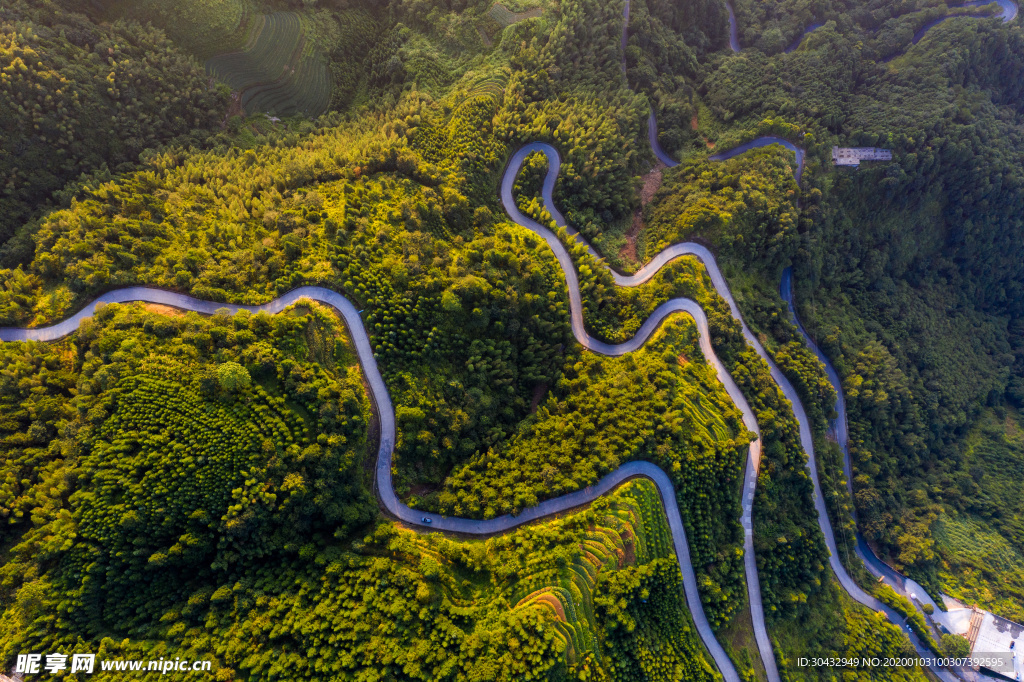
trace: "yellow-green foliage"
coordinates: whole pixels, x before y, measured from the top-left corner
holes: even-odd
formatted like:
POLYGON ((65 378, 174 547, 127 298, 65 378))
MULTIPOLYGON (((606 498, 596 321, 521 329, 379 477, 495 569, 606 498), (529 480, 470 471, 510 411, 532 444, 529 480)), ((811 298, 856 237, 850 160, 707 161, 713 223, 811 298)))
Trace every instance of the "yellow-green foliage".
POLYGON ((203 70, 157 30, 132 23, 97 24, 82 15, 66 12, 48 0, 30 3, 12 0, 0 10, 0 174, 3 184, 0 200, 0 242, 7 241, 24 222, 64 185, 78 180, 80 175, 108 166, 106 171, 136 160, 141 151, 193 131, 198 136, 221 120, 226 102, 225 93, 210 88, 203 70))
POLYGON ((790 151, 769 147, 752 151, 725 162, 696 161, 666 172, 665 182, 645 215, 648 224, 644 234, 647 255, 652 257, 672 243, 700 238, 716 244, 724 251, 733 252, 742 257, 758 257, 781 261, 795 250, 797 234, 796 185, 793 176, 794 163, 790 151))
MULTIPOLYGON (((331 668, 343 679, 360 679, 368 673, 417 680, 525 679, 532 675, 544 679, 619 679, 622 652, 647 661, 658 650, 679 668, 702 671, 700 679, 711 679, 709 666, 686 615, 678 566, 670 556, 665 523, 657 508, 657 494, 650 482, 632 482, 582 513, 528 527, 485 541, 460 542, 435 535, 420 535, 386 524, 379 525, 355 551, 325 553, 319 561, 260 569, 236 582, 196 590, 162 618, 169 641, 214 657, 217 666, 243 671, 249 679, 318 679, 320 669, 331 668), (646 611, 649 616, 635 632, 621 623, 646 611), (259 608, 264 617, 252 618, 251 607, 259 608), (328 638, 334 646, 312 645, 328 638)), ((163 645, 129 638, 114 647, 118 651, 159 651, 163 645)))
MULTIPOLYGON (((620 661, 604 647, 616 622, 597 612, 598 602, 629 612, 657 606, 658 629, 644 628, 642 639, 619 627, 614 644, 641 653, 664 648, 682 668, 709 669, 687 618, 678 570, 656 488, 648 481, 632 481, 581 512, 486 540, 467 542, 414 533, 385 523, 370 527, 363 542, 347 543, 347 531, 368 521, 366 488, 346 491, 345 477, 359 478, 352 450, 363 447, 368 406, 356 371, 328 372, 312 361, 324 339, 340 332, 337 321, 314 306, 283 315, 160 316, 137 305, 110 305, 73 337, 59 344, 3 344, 4 467, 22 479, 14 489, 3 488, 4 542, 10 549, 0 580, 10 595, 0 619, 0 658, 28 648, 101 651, 101 656, 151 658, 173 651, 212 661, 218 673, 256 679, 320 679, 325 668, 344 679, 365 679, 367 674, 418 680, 524 679, 613 674, 620 661), (223 367, 248 374, 252 370, 252 385, 219 386, 223 367), (623 571, 641 576, 643 591, 610 590, 623 571)), ((334 357, 342 367, 348 351, 341 347, 334 357)))
MULTIPOLYGON (((139 282, 185 291, 204 299, 264 302, 302 283, 322 284, 344 292, 364 309, 371 339, 398 408, 401 433, 398 454, 400 491, 416 480, 440 481, 450 466, 505 437, 529 409, 529 397, 536 382, 553 380, 560 366, 557 356, 569 341, 565 283, 551 253, 537 237, 523 230, 507 231, 484 206, 475 209, 453 184, 479 162, 469 148, 447 149, 439 167, 421 160, 393 130, 362 133, 357 129, 323 131, 299 140, 283 132, 254 150, 189 155, 170 153, 153 158, 147 170, 95 189, 68 210, 50 214, 36 235, 39 259, 25 268, 1 271, 0 307, 7 322, 56 319, 101 289, 139 282), (466 364, 466 350, 487 361, 466 364)), ((456 139, 471 141, 469 124, 448 125, 456 139)), ((414 92, 409 102, 425 102, 414 92)))
POLYGON ((477 203, 486 205, 493 202, 493 172, 507 153, 507 147, 492 134, 492 120, 503 102, 503 90, 507 75, 503 72, 472 72, 443 100, 441 108, 424 106, 431 101, 426 95, 408 98, 399 109, 400 119, 393 124, 393 132, 407 137, 412 148, 421 154, 423 158, 450 173, 454 183, 462 185, 466 194, 477 203))
POLYGON ((633 337, 658 306, 672 298, 679 297, 690 298, 700 303, 709 319, 712 335, 728 336, 728 328, 732 322, 727 303, 717 294, 703 265, 696 257, 688 256, 675 259, 642 286, 626 288, 615 285, 612 275, 604 265, 597 262, 579 246, 574 246, 573 251, 577 260, 581 291, 585 292, 584 305, 586 313, 585 322, 597 337, 612 343, 621 343, 633 337))
POLYGON ((556 626, 567 643, 566 653, 569 664, 576 664, 601 651, 596 637, 601 625, 595 621, 593 598, 596 584, 603 574, 628 566, 642 565, 654 560, 671 558, 671 540, 659 509, 660 499, 654 486, 643 479, 626 484, 615 494, 597 525, 589 529, 574 557, 556 555, 557 567, 522 576, 514 590, 515 595, 527 593, 517 603, 515 608, 543 607, 551 609, 558 622, 556 626), (564 569, 567 564, 569 568, 568 575, 564 569))
POLYGON ((920 667, 853 667, 801 666, 798 661, 799 657, 876 658, 911 656, 916 655, 909 641, 898 626, 891 624, 883 614, 874 612, 854 602, 836 582, 829 580, 825 588, 810 599, 803 617, 796 621, 779 620, 772 622, 770 631, 781 671, 795 682, 832 682, 836 680, 872 680, 882 682, 925 682, 930 679, 920 667))
POLYGON ((942 635, 941 639, 942 651, 945 656, 957 658, 965 658, 971 656, 971 646, 969 641, 966 636, 950 634, 948 633, 942 635))
MULTIPOLYGON (((794 610, 803 610, 809 595, 821 589, 826 568, 823 558, 824 540, 813 513, 813 490, 804 470, 806 461, 792 409, 772 378, 766 363, 747 345, 727 303, 714 290, 703 267, 693 257, 678 258, 643 286, 632 288, 616 287, 608 270, 594 261, 581 244, 572 240, 562 231, 559 236, 569 249, 580 275, 586 324, 613 342, 629 338, 623 330, 635 329, 657 306, 676 295, 695 299, 707 314, 710 337, 717 354, 742 390, 757 417, 763 439, 763 456, 755 505, 755 543, 766 611, 780 617, 794 610)), ((734 581, 741 567, 742 559, 724 548, 720 553, 701 594, 714 621, 723 625, 738 606, 732 595, 742 587, 734 581)))
POLYGON ((1017 621, 1024 620, 1021 597, 1024 580, 1024 556, 1000 534, 978 519, 965 515, 953 517, 942 515, 933 528, 933 535, 942 564, 940 578, 943 590, 956 598, 971 604, 977 604, 1017 621))
MULTIPOLYGON (((326 131, 306 139, 303 144, 265 144, 254 150, 185 155, 177 151, 154 157, 141 172, 87 192, 72 209, 52 213, 43 222, 36 237, 38 258, 28 269, 30 273, 61 284, 76 295, 135 281, 190 291, 202 298, 224 298, 230 291, 237 295, 249 291, 248 300, 272 298, 278 290, 272 283, 285 277, 284 288, 291 288, 290 278, 299 272, 309 282, 325 282, 333 274, 326 237, 349 217, 343 206, 352 181, 388 169, 399 173, 394 191, 401 197, 421 191, 416 181, 432 182, 434 170, 415 161, 406 149, 382 142, 379 132, 366 133, 351 129, 326 131), (307 191, 305 185, 340 180, 329 192, 307 191), (339 208, 334 214, 324 211, 325 199, 333 199, 339 208)), ((2 322, 10 324, 32 311, 0 292, 2 322)), ((12 277, 19 292, 33 280, 1 270, 0 278, 12 277)), ((375 214, 387 221, 391 205, 374 206, 375 214)), ((57 317, 66 310, 52 310, 57 317)))
POLYGON ((568 221, 588 237, 598 234, 604 224, 625 214, 634 202, 633 179, 630 170, 639 160, 637 149, 641 135, 640 122, 645 114, 642 103, 626 91, 591 96, 585 90, 563 98, 555 98, 559 85, 543 67, 543 57, 538 57, 537 71, 515 71, 506 89, 506 105, 499 110, 494 122, 495 136, 514 144, 545 140, 558 148, 563 160, 556 190, 556 201, 568 221))
POLYGON ((529 154, 524 160, 521 169, 515 180, 513 191, 517 206, 521 212, 546 226, 551 225, 552 217, 544 205, 542 194, 542 186, 548 171, 548 164, 547 157, 540 151, 529 154))
POLYGON ((273 555, 282 561, 299 553, 297 538, 344 537, 373 520, 375 509, 360 468, 370 411, 358 372, 316 364, 307 342, 312 328, 345 346, 337 320, 315 308, 305 315, 161 316, 136 305, 102 307, 74 336, 58 344, 18 343, 0 345, 3 362, 0 465, 7 474, 0 489, 0 540, 10 549, 0 574, 4 591, 16 591, 36 576, 49 585, 45 597, 61 600, 63 616, 34 619, 43 602, 19 603, 19 616, 1 619, 11 626, 0 637, 6 646, 32 640, 46 647, 110 628, 153 627, 173 602, 205 582, 273 555))
MULTIPOLYGON (((590 486, 628 460, 641 459, 656 461, 677 480, 685 519, 700 530, 736 503, 736 480, 744 458, 747 435, 738 413, 697 347, 695 326, 689 318, 682 315, 669 321, 639 352, 615 359, 587 353, 563 370, 565 376, 509 445, 483 453, 450 476, 436 503, 444 514, 492 517, 536 505, 540 500, 590 486), (657 390, 653 399, 646 397, 652 387, 657 390)), ((699 532, 690 547, 698 558, 714 556, 713 543, 699 532)))
POLYGON ((679 506, 690 535, 690 550, 694 563, 706 570, 703 596, 713 623, 725 622, 737 607, 742 587, 734 573, 739 568, 738 527, 734 521, 739 508, 738 483, 749 439, 739 415, 711 368, 705 365, 697 345, 696 330, 690 318, 681 315, 667 322, 642 350, 618 359, 586 354, 563 369, 563 377, 550 396, 507 444, 478 454, 448 475, 440 492, 424 501, 447 514, 485 518, 519 511, 542 500, 587 487, 629 460, 651 460, 668 472, 676 487, 679 506))

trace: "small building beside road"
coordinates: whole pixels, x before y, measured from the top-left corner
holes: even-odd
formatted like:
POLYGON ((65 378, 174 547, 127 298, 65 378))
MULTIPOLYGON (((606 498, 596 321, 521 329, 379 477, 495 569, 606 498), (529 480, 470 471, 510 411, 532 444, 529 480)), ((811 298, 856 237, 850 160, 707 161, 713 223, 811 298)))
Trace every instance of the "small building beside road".
POLYGON ((968 636, 972 645, 972 656, 981 659, 997 656, 1004 662, 1001 666, 980 666, 982 671, 996 678, 1014 681, 1021 680, 1024 663, 1024 626, 1005 619, 988 612, 979 611, 977 613, 983 614, 976 631, 972 628, 968 636))
POLYGON ((839 166, 851 166, 856 167, 860 165, 861 161, 888 161, 892 159, 892 150, 883 148, 865 147, 857 147, 849 148, 833 146, 832 151, 832 160, 834 165, 839 166))

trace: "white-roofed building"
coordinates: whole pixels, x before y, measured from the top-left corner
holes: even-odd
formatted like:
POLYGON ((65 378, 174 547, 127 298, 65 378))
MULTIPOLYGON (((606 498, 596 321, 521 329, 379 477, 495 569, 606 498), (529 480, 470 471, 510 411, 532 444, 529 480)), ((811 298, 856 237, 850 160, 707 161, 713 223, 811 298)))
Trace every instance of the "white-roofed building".
POLYGON ((984 614, 976 634, 969 635, 972 641, 972 657, 983 659, 997 655, 1006 661, 1005 665, 992 668, 981 666, 981 670, 991 676, 1007 680, 1024 681, 1024 626, 987 612, 979 612, 984 614))
POLYGON ((860 147, 848 148, 833 146, 832 151, 832 160, 834 165, 841 166, 851 166, 856 167, 863 161, 888 161, 892 159, 892 151, 888 149, 869 147, 860 147))

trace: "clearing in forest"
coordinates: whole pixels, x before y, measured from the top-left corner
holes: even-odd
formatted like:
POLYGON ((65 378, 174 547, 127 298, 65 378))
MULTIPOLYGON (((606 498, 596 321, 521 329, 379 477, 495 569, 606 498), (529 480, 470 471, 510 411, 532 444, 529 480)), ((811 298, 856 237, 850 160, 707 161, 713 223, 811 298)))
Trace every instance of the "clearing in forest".
POLYGON ((514 12, 501 3, 495 3, 488 12, 489 16, 503 27, 511 25, 527 19, 541 16, 543 11, 542 8, 534 8, 520 12, 514 12))
POLYGON ((215 56, 206 62, 206 70, 240 93, 241 106, 249 113, 264 112, 281 116, 302 115, 312 119, 324 113, 330 105, 332 81, 330 71, 323 56, 306 50, 306 34, 299 16, 290 12, 279 12, 259 17, 249 42, 243 51, 215 56))

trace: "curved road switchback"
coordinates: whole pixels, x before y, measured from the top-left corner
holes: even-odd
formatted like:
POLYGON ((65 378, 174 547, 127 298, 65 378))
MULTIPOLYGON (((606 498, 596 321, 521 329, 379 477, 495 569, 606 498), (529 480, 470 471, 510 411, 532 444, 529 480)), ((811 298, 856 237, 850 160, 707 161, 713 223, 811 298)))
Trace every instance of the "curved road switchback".
MULTIPOLYGON (((760 433, 755 417, 738 388, 715 357, 716 371, 742 414, 745 426, 758 437, 749 446, 741 495, 742 503, 741 525, 744 529, 744 571, 753 630, 758 651, 769 682, 782 682, 765 621, 760 583, 753 543, 752 510, 761 453, 760 433)), ((548 231, 519 213, 512 194, 512 185, 525 156, 535 150, 544 153, 548 160, 548 170, 542 190, 542 197, 546 208, 557 225, 566 229, 569 234, 587 247, 589 253, 600 262, 603 257, 570 226, 554 205, 553 191, 560 166, 560 157, 554 148, 544 143, 526 146, 513 156, 503 179, 501 194, 503 205, 515 222, 542 235, 548 231)), ((740 315, 725 281, 717 267, 717 263, 708 249, 695 243, 670 245, 633 275, 623 275, 613 268, 609 269, 617 286, 638 286, 650 279, 667 263, 680 256, 694 255, 703 261, 718 293, 725 292, 734 316, 740 315)), ((659 163, 670 168, 679 165, 661 146, 658 137, 656 117, 652 103, 648 119, 648 142, 659 163)), ((626 0, 621 41, 623 74, 626 74, 625 52, 628 40, 630 0, 626 0)), ((735 52, 739 51, 738 33, 732 5, 726 1, 730 26, 730 47, 735 52)), ((772 138, 772 142, 779 140, 797 153, 798 167, 796 177, 798 184, 803 168, 803 151, 778 138, 772 138)), ((649 318, 636 336, 642 336, 649 318)), ((659 308, 652 314, 652 319, 658 319, 659 308)))
MULTIPOLYGON (((183 294, 145 287, 131 287, 106 293, 63 322, 50 327, 30 329, 0 328, 0 341, 53 341, 73 332, 102 303, 145 301, 208 314, 222 310, 278 313, 305 297, 336 308, 346 322, 379 416, 381 430, 375 482, 382 503, 391 514, 414 527, 472 535, 489 535, 514 529, 519 525, 589 503, 631 477, 645 476, 654 482, 662 498, 684 584, 686 601, 698 633, 727 682, 740 681, 736 669, 716 639, 704 613, 671 480, 660 468, 649 462, 629 462, 588 488, 546 501, 517 515, 486 520, 464 519, 419 512, 399 502, 392 485, 392 459, 396 433, 394 411, 362 321, 354 305, 340 293, 323 287, 301 287, 261 306, 235 305, 200 300, 183 294)), ((568 225, 553 203, 553 190, 561 164, 557 152, 551 145, 535 143, 523 147, 512 157, 501 182, 501 199, 512 220, 541 236, 553 251, 566 279, 574 337, 589 351, 618 356, 639 349, 667 316, 680 311, 691 315, 697 325, 702 352, 742 414, 745 426, 759 437, 750 446, 742 493, 742 524, 744 529, 745 569, 755 638, 770 682, 780 680, 766 627, 752 539, 752 508, 761 453, 759 431, 752 409, 712 349, 705 314, 696 302, 682 298, 670 300, 658 307, 631 340, 614 346, 593 338, 585 330, 578 280, 571 257, 557 235, 518 212, 511 190, 526 155, 538 150, 550 161, 542 192, 545 206, 555 221, 599 259, 600 255, 568 225)), ((809 422, 796 391, 746 325, 712 254, 702 245, 686 243, 669 246, 638 272, 627 276, 611 270, 617 286, 639 286, 675 258, 688 254, 701 258, 717 291, 727 302, 747 341, 768 364, 773 378, 789 401, 800 427, 801 443, 807 454, 819 523, 831 554, 829 563, 840 583, 855 600, 886 615, 895 624, 906 626, 901 616, 861 589, 849 576, 838 559, 836 543, 822 497, 809 422)), ((756 147, 779 143, 797 154, 796 178, 799 182, 804 160, 803 150, 787 141, 771 137, 754 140, 734 150, 712 155, 709 160, 724 160, 756 147)), ((651 111, 648 133, 653 153, 667 166, 678 165, 658 145, 656 121, 651 111)), ((884 567, 866 546, 858 553, 870 569, 884 567)), ((731 48, 739 51, 735 17, 729 4, 731 48)), ((920 654, 930 653, 912 632, 906 632, 920 654)), ((957 679, 944 669, 932 670, 945 682, 953 682, 957 679)), ((835 428, 845 434, 845 409, 835 428)), ((623 18, 628 22, 629 4, 627 0, 623 18)), ((915 585, 886 568, 910 587, 915 585)))
MULTIPOLYGON (((589 350, 608 355, 616 355, 638 349, 669 314, 678 311, 688 312, 697 323, 702 351, 742 414, 744 426, 759 437, 749 447, 742 491, 742 525, 744 529, 744 567, 755 637, 762 660, 771 682, 777 682, 780 678, 764 619, 763 606, 752 535, 752 509, 761 453, 759 429, 755 416, 744 396, 710 346, 706 317, 697 302, 683 298, 672 299, 657 307, 630 341, 614 346, 594 339, 586 332, 576 271, 569 253, 556 234, 520 212, 513 196, 514 181, 526 157, 535 152, 544 153, 548 161, 548 171, 541 191, 544 204, 554 221, 580 243, 586 245, 591 255, 600 260, 600 255, 577 233, 567 226, 552 197, 554 186, 560 170, 560 157, 554 148, 544 143, 531 143, 519 149, 511 158, 501 183, 500 195, 504 208, 513 221, 542 237, 555 254, 566 277, 569 292, 573 334, 589 350)), ((651 278, 668 262, 683 255, 695 255, 703 261, 717 291, 729 304, 734 316, 742 323, 737 307, 710 251, 698 244, 686 243, 671 246, 635 275, 625 276, 611 269, 617 286, 639 286, 651 278)), ((702 639, 715 658, 723 674, 734 667, 716 640, 710 627, 701 627, 700 622, 708 624, 697 595, 693 600, 688 590, 687 600, 692 612, 695 603, 702 611, 692 613, 702 639)), ((683 573, 693 573, 688 556, 683 573)), ((744 334, 751 334, 744 324, 744 334)))
MULTIPOLYGON (((333 307, 340 313, 348 328, 378 414, 380 425, 380 442, 375 470, 377 493, 388 512, 408 524, 426 529, 473 535, 489 535, 510 530, 531 521, 575 508, 593 501, 628 479, 639 476, 649 478, 657 487, 664 506, 678 562, 682 571, 686 601, 699 635, 727 682, 741 682, 734 666, 716 639, 704 613, 689 553, 688 543, 671 481, 665 472, 650 462, 636 461, 627 463, 592 486, 539 504, 514 517, 509 515, 487 520, 456 518, 417 511, 401 503, 394 491, 392 479, 392 458, 396 434, 394 409, 374 356, 368 334, 355 306, 340 293, 322 287, 304 286, 262 305, 234 305, 201 300, 179 293, 146 287, 130 287, 109 292, 97 298, 72 317, 50 327, 28 329, 0 328, 0 341, 54 341, 74 332, 83 320, 93 315, 97 306, 109 303, 143 302, 156 303, 205 314, 240 311, 278 313, 304 299, 313 300, 333 307)), ((572 292, 573 331, 586 348, 609 355, 620 355, 639 348, 665 317, 677 311, 689 313, 698 325, 700 348, 734 397, 743 397, 714 354, 703 312, 694 300, 680 299, 661 305, 631 341, 614 347, 593 339, 583 330, 578 286, 568 253, 554 235, 546 231, 558 246, 556 255, 563 266, 572 292)))
MULTIPOLYGON (((972 0, 954 8, 980 7, 996 2, 1000 7, 1000 12, 992 16, 1001 18, 1005 22, 1012 21, 1017 15, 1019 6, 1011 0, 972 0)), ((947 19, 959 17, 975 17, 975 15, 956 13, 939 18, 928 23, 917 31, 912 38, 912 44, 917 44, 924 36, 927 31, 947 19)), ((804 38, 812 32, 824 26, 824 23, 813 23, 798 36, 783 52, 791 53, 798 49, 804 38)))
MULTIPOLYGON (((1000 12, 990 16, 1000 18, 1005 22, 1009 22, 1016 18, 1018 7, 1012 0, 972 0, 950 9, 986 6, 995 2, 1000 6, 1000 12)), ((987 16, 961 13, 952 13, 929 22, 916 31, 912 39, 912 44, 916 45, 930 29, 947 20, 960 17, 973 18, 988 18, 987 16)))
POLYGON ((812 32, 824 26, 824 23, 812 23, 809 27, 802 32, 784 51, 787 54, 795 51, 800 45, 805 37, 812 32))
MULTIPOLYGON (((777 136, 762 136, 731 149, 711 155, 707 158, 712 161, 725 161, 753 149, 775 144, 779 144, 796 154, 797 167, 795 178, 799 185, 804 167, 805 151, 793 143, 777 136)), ((658 139, 657 119, 652 105, 648 119, 648 141, 653 154, 660 163, 670 168, 680 164, 664 150, 658 139)), ((734 13, 730 2, 725 2, 729 15, 730 33, 730 46, 733 52, 739 52, 738 31, 734 13)), ((621 42, 622 49, 624 54, 627 42, 627 32, 629 17, 630 0, 626 0, 624 17, 625 21, 621 42)), ((548 209, 554 217, 553 202, 548 201, 548 209)), ((803 36, 822 25, 817 24, 808 29, 803 36)), ((625 72, 625 60, 623 56, 623 72, 625 72)), ((555 180, 551 180, 552 188, 555 180)), ((564 220, 559 224, 564 226, 564 220)))
MULTIPOLYGON (((726 680, 740 680, 735 668, 715 638, 701 604, 686 537, 669 477, 650 462, 629 462, 593 486, 539 504, 514 517, 508 515, 488 520, 462 519, 417 511, 401 503, 393 490, 392 459, 396 433, 394 410, 379 370, 366 329, 354 305, 340 293, 323 287, 302 286, 263 305, 242 305, 205 301, 184 294, 147 287, 129 287, 104 293, 68 319, 49 327, 27 329, 11 328, 0 329, 0 341, 54 341, 74 332, 85 319, 93 315, 97 305, 138 301, 161 304, 205 314, 240 311, 278 313, 305 298, 336 308, 346 323, 379 416, 381 434, 376 470, 376 486, 383 505, 391 514, 412 526, 471 535, 489 535, 510 530, 520 525, 591 502, 630 477, 645 476, 655 483, 663 500, 679 564, 683 574, 687 602, 697 630, 726 680)), ((690 299, 673 299, 659 306, 630 341, 615 346, 593 338, 585 330, 578 280, 569 252, 554 233, 519 213, 512 197, 512 186, 526 156, 535 150, 545 153, 550 161, 543 192, 545 205, 560 225, 566 222, 553 203, 552 194, 561 163, 554 148, 540 143, 524 146, 513 157, 502 181, 502 199, 512 219, 542 237, 553 251, 564 273, 569 294, 572 330, 580 344, 595 352, 614 356, 638 350, 666 317, 679 311, 689 314, 697 324, 702 352, 742 414, 745 427, 758 434, 758 424, 743 395, 714 352, 710 342, 706 317, 698 304, 690 299)), ((742 494, 748 588, 754 620, 763 624, 763 612, 752 542, 752 507, 761 447, 759 439, 751 444, 742 494)), ((714 284, 742 324, 735 301, 711 253, 699 244, 678 244, 660 254, 656 260, 631 277, 613 273, 621 286, 638 286, 652 277, 664 264, 681 255, 694 255, 702 259, 714 284)), ((759 644, 765 643, 765 667, 774 672, 775 664, 765 627, 754 628, 759 644)), ((751 331, 743 324, 744 333, 753 341, 751 331)))
POLYGON ((708 156, 710 161, 722 161, 730 159, 753 149, 771 145, 778 144, 796 154, 797 168, 794 175, 798 185, 802 176, 805 160, 805 151, 791 142, 777 136, 762 136, 729 150, 708 156))
MULTIPOLYGON (((745 337, 769 365, 773 377, 791 403, 800 426, 801 442, 808 456, 808 465, 814 488, 815 505, 821 529, 830 552, 830 565, 841 585, 854 600, 886 615, 889 620, 903 629, 919 654, 927 658, 932 653, 907 625, 905 619, 892 609, 860 588, 840 563, 833 530, 824 504, 807 416, 793 387, 743 323, 731 295, 725 296, 728 288, 723 279, 721 283, 712 275, 716 288, 729 302, 734 316, 741 321, 745 337)), ((792 304, 791 274, 788 270, 783 282, 784 296, 802 334, 815 353, 825 362, 830 379, 837 390, 839 419, 831 426, 844 451, 844 470, 852 493, 852 476, 848 450, 848 432, 844 398, 837 372, 800 324, 792 304)), ((921 602, 935 604, 923 589, 913 581, 904 577, 876 557, 858 530, 856 552, 869 571, 906 596, 915 595, 921 602)), ((799 184, 804 166, 804 150, 781 138, 759 138, 744 145, 709 157, 713 161, 728 159, 756 147, 779 143, 796 153, 798 166, 794 176, 799 184)), ((648 120, 648 140, 654 156, 668 168, 678 163, 666 153, 658 141, 656 118, 652 107, 648 120)), ((689 244, 675 244, 659 254, 638 275, 657 263, 659 268, 677 255, 692 254, 702 258, 707 266, 714 261, 692 251, 689 244)), ((730 26, 730 46, 734 53, 740 50, 735 12, 726 0, 730 26)), ((1016 17, 1018 6, 1013 0, 996 0, 1002 8, 1001 16, 1005 22, 1016 17)), ((930 671, 944 682, 955 682, 959 678, 947 669, 931 667, 930 671)), ((806 35, 821 25, 811 25, 787 51, 795 49, 806 35)), ((760 635, 765 626, 755 618, 755 633, 760 635)), ((966 5, 986 5, 992 0, 973 0, 966 5)), ((758 642, 763 659, 773 658, 765 655, 759 635, 758 642)), ((545 203, 553 207, 549 192, 545 197, 545 203)), ((777 672, 768 671, 769 679, 777 679, 777 672)), ((615 272, 617 284, 623 277, 615 272)))
MULTIPOLYGON (((731 149, 708 156, 709 161, 724 161, 735 157, 753 149, 777 144, 795 153, 797 165, 794 176, 799 185, 805 165, 806 153, 804 149, 783 138, 775 136, 762 136, 731 149)), ((653 154, 660 163, 670 168, 680 165, 662 147, 658 139, 657 119, 652 107, 648 119, 648 141, 653 154)), ((660 253, 656 258, 662 257, 660 253)))
MULTIPOLYGON (((645 476, 655 482, 664 503, 678 562, 684 578, 685 597, 698 633, 726 681, 739 681, 736 669, 715 637, 701 605, 687 540, 669 477, 650 462, 630 462, 589 488, 549 500, 518 515, 485 520, 455 518, 416 511, 399 502, 392 483, 392 459, 396 433, 394 411, 362 321, 354 305, 339 293, 323 287, 301 287, 261 306, 235 305, 200 300, 183 294, 144 287, 131 287, 105 293, 69 319, 50 327, 28 329, 0 328, 0 341, 53 341, 73 332, 101 303, 145 301, 208 314, 220 311, 280 312, 305 297, 338 309, 347 325, 379 416, 381 434, 375 480, 381 501, 390 513, 411 525, 428 529, 474 535, 488 535, 513 529, 524 523, 588 503, 630 477, 645 476)), ((569 294, 573 334, 584 347, 602 354, 619 355, 639 349, 665 318, 678 311, 690 314, 699 329, 701 350, 742 413, 745 426, 755 433, 760 433, 750 406, 712 349, 705 315, 697 303, 689 299, 673 299, 660 305, 631 340, 614 346, 593 338, 585 331, 578 280, 569 253, 554 233, 519 213, 512 196, 513 181, 528 153, 542 150, 550 161, 544 185, 544 203, 555 219, 565 224, 550 198, 560 167, 557 152, 547 144, 532 144, 520 149, 513 157, 502 179, 501 198, 512 219, 542 237, 553 251, 564 273, 569 294)), ((897 614, 863 591, 853 582, 836 558, 836 547, 820 491, 809 424, 796 392, 743 321, 735 301, 711 253, 696 243, 675 245, 637 275, 615 277, 623 286, 635 286, 646 281, 662 266, 679 255, 695 255, 702 260, 718 293, 727 301, 748 342, 768 363, 773 377, 793 406, 814 486, 819 522, 832 555, 829 562, 841 583, 856 600, 884 613, 895 623, 903 622, 897 614)), ((745 537, 745 564, 755 635, 766 669, 773 680, 778 676, 764 620, 758 580, 752 542, 752 511, 757 468, 760 462, 760 440, 751 443, 742 494, 742 521, 745 537)), ((907 633, 920 651, 926 651, 912 633, 907 633)))
MULTIPOLYGON (((703 247, 689 242, 670 246, 660 253, 637 274, 628 278, 613 271, 617 284, 628 285, 645 281, 664 265, 680 255, 695 255, 703 260, 719 293, 729 302, 734 317, 740 321, 747 340, 768 364, 774 379, 791 403, 800 427, 801 443, 808 457, 808 466, 814 489, 815 504, 820 526, 830 552, 830 565, 840 584, 855 601, 882 613, 905 632, 920 655, 927 658, 932 652, 909 628, 901 615, 859 587, 839 560, 838 549, 821 490, 809 421, 795 390, 744 323, 735 304, 727 285, 710 253, 703 247)), ((920 600, 934 604, 922 589, 879 560, 858 533, 856 552, 870 572, 883 579, 900 593, 906 594, 909 587, 920 600)), ((805 162, 805 153, 803 149, 782 138, 766 136, 709 157, 713 162, 727 160, 752 149, 779 143, 796 154, 797 168, 794 174, 799 185, 805 162)), ((652 108, 648 120, 648 140, 655 157, 668 168, 678 164, 664 150, 658 141, 656 117, 652 108)), ((755 633, 762 659, 774 662, 764 622, 752 608, 755 633)), ((958 678, 944 668, 930 668, 931 672, 945 682, 954 682, 958 678)), ((554 180, 545 184, 544 202, 555 217, 551 195, 554 180)), ((842 416, 835 426, 843 439, 847 438, 844 401, 842 416)), ((728 2, 731 36, 736 34, 735 16, 728 2)), ((773 681, 779 678, 776 670, 767 669, 769 679, 773 681)), ((849 457, 844 459, 848 483, 853 480, 849 474, 849 457)), ((747 571, 748 586, 752 583, 751 574, 756 575, 756 567, 747 571)), ((549 168, 553 156, 557 157, 553 150, 548 154, 549 168)), ((747 560, 753 555, 752 544, 746 553, 747 560)), ((596 257, 600 256, 588 244, 588 250, 596 257)), ((749 512, 744 505, 744 517, 749 519, 749 512)), ((838 386, 838 377, 832 367, 832 373, 838 386)), ((738 52, 738 43, 732 43, 733 50, 738 52)), ((818 28, 812 25, 804 34, 818 28)), ((823 357, 814 345, 815 353, 823 357)))
MULTIPOLYGON (((807 345, 824 365, 827 378, 837 393, 835 409, 837 417, 829 423, 829 431, 840 447, 843 454, 843 468, 849 493, 853 497, 851 456, 849 448, 848 421, 845 397, 840 377, 833 364, 807 332, 796 313, 791 268, 785 268, 780 285, 780 293, 788 308, 792 320, 807 345)), ((855 553, 871 574, 893 588, 895 592, 909 599, 920 610, 920 604, 930 605, 936 614, 942 614, 945 608, 937 604, 920 584, 898 572, 879 558, 871 548, 860 530, 856 528, 855 553)), ((951 673, 943 670, 943 679, 950 679, 951 673)), ((856 525, 856 510, 854 506, 851 510, 856 525)), ((941 621, 941 615, 937 615, 932 618, 941 621)))

